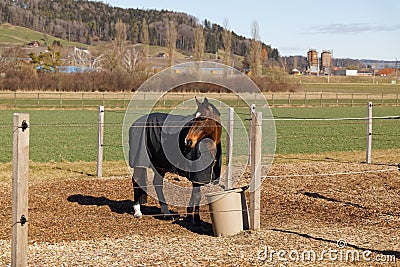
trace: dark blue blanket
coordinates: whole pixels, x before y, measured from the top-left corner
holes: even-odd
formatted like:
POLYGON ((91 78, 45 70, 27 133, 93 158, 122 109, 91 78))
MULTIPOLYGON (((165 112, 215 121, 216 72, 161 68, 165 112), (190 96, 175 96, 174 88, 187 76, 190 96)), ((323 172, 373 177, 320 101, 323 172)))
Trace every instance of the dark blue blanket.
POLYGON ((129 131, 129 143, 130 147, 129 154, 129 161, 130 167, 143 167, 150 168, 161 173, 172 172, 186 177, 193 182, 203 184, 219 181, 221 170, 221 166, 222 152, 220 143, 215 146, 214 142, 208 139, 199 142, 194 149, 187 149, 185 145, 185 139, 195 116, 172 115, 164 113, 152 113, 147 115, 143 116, 133 123, 129 131))

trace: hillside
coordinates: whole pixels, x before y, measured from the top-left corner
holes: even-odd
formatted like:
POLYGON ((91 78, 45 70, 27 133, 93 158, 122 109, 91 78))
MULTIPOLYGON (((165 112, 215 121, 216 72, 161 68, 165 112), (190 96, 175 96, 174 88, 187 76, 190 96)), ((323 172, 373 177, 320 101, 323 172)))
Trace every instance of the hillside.
MULTIPOLYGON (((85 0, 2 0, 0 4, 0 24, 7 23, 20 26, 65 40, 91 45, 96 45, 103 42, 109 42, 114 38, 115 32, 114 26, 119 18, 126 24, 127 34, 127 40, 133 43, 140 42, 144 20, 148 26, 150 46, 165 46, 166 26, 168 21, 173 20, 177 26, 177 39, 176 44, 177 50, 186 55, 192 54, 194 42, 194 27, 199 23, 197 18, 188 14, 164 10, 159 11, 155 10, 127 9, 112 7, 104 3, 85 0)), ((205 36, 205 52, 215 54, 218 50, 223 49, 222 36, 223 27, 206 20, 201 22, 204 28, 205 36)), ((249 40, 232 32, 232 45, 233 53, 240 56, 245 56, 249 49, 249 40)), ((270 58, 276 58, 280 55, 278 51, 263 43, 263 47, 267 49, 270 58)))
POLYGON ((36 40, 43 43, 43 45, 47 44, 51 44, 55 41, 59 41, 61 45, 65 47, 74 46, 82 46, 82 44, 75 42, 69 42, 53 36, 37 31, 29 29, 24 27, 12 25, 8 23, 0 24, 0 46, 15 45, 25 45, 32 41, 36 40))

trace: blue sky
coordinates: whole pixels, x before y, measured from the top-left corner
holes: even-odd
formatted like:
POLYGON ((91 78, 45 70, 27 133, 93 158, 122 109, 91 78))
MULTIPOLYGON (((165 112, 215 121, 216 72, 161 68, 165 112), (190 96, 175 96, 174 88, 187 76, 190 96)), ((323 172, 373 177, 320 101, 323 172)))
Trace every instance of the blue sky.
POLYGON ((228 20, 230 29, 236 33, 247 37, 251 37, 251 25, 255 20, 259 24, 261 40, 279 50, 282 55, 301 55, 306 56, 308 50, 312 48, 319 50, 331 50, 336 58, 361 58, 391 60, 400 60, 400 0, 347 0, 325 1, 278 1, 266 0, 262 1, 250 0, 241 1, 215 0, 190 1, 178 0, 103 0, 102 2, 115 6, 126 8, 155 9, 164 9, 184 12, 196 17, 201 21, 207 19, 214 23, 223 25, 224 19, 228 20))

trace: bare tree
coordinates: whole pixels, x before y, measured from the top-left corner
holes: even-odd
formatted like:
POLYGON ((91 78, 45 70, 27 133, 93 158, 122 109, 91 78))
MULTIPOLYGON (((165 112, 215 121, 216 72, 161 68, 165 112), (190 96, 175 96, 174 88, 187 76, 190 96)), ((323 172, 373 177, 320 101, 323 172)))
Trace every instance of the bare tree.
POLYGON ((115 31, 116 33, 114 41, 114 45, 117 50, 117 51, 121 56, 125 53, 124 52, 126 45, 127 34, 126 29, 126 24, 121 21, 123 20, 119 19, 115 25, 115 31))
POLYGON ((146 26, 142 29, 141 41, 143 42, 133 45, 134 46, 127 45, 126 24, 119 20, 115 25, 115 38, 112 44, 112 46, 105 54, 101 56, 101 60, 102 68, 109 71, 113 72, 117 72, 126 73, 133 77, 145 75, 146 65, 146 60, 148 52, 148 30, 146 21, 142 25, 146 26))
POLYGON ((195 33, 194 40, 195 38, 194 51, 194 59, 198 61, 202 60, 204 53, 205 44, 203 26, 199 24, 198 24, 195 29, 195 33))
POLYGON ((101 66, 102 69, 111 71, 112 72, 117 71, 121 64, 121 58, 118 54, 117 51, 111 48, 112 49, 108 49, 104 54, 104 55, 101 66))
POLYGON ((172 21, 169 21, 167 31, 167 39, 166 41, 167 45, 167 49, 169 56, 169 66, 172 66, 174 63, 174 53, 176 49, 177 30, 176 29, 174 21, 170 20, 172 21))
POLYGON ((132 75, 137 69, 141 61, 140 55, 140 51, 138 50, 136 46, 132 46, 131 48, 127 49, 126 50, 123 57, 123 67, 126 72, 132 75))
POLYGON ((15 46, 15 47, 6 48, 2 47, 0 47, 0 73, 4 73, 9 70, 13 69, 17 69, 18 64, 19 66, 19 60, 17 59, 21 58, 26 57, 26 52, 23 51, 21 47, 19 47, 15 46))
POLYGON ((102 68, 112 71, 112 72, 117 71, 123 68, 123 64, 124 56, 126 48, 126 37, 127 39, 126 30, 126 24, 121 21, 123 20, 119 19, 115 25, 115 37, 112 46, 109 50, 105 52, 104 57, 102 63, 102 68))
POLYGON ((261 75, 260 74, 260 70, 261 52, 262 45, 261 44, 259 30, 259 26, 257 22, 258 21, 254 21, 251 26, 251 32, 252 38, 250 41, 250 68, 252 75, 257 76, 261 75))
POLYGON ((144 50, 144 60, 147 61, 147 58, 149 54, 149 33, 148 24, 146 20, 147 19, 143 19, 141 27, 141 43, 143 46, 144 50))
POLYGON ((223 29, 222 37, 224 48, 223 64, 230 65, 231 63, 231 55, 232 37, 232 33, 229 28, 228 20, 226 18, 223 23, 224 31, 223 29))
POLYGON ((3 56, 3 48, 0 48, 0 74, 6 72, 9 66, 8 62, 7 61, 6 57, 3 56))

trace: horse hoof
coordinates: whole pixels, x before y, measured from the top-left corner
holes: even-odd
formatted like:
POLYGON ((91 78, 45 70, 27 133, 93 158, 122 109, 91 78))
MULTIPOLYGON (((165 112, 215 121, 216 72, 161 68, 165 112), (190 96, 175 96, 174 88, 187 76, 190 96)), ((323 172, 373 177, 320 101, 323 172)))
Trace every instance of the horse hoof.
POLYGON ((142 214, 140 208, 140 204, 135 204, 134 206, 133 204, 134 216, 136 218, 141 218, 142 216, 142 214))
POLYGON ((142 213, 135 213, 134 216, 136 218, 140 218, 138 219, 142 218, 143 214, 142 216, 142 213))

